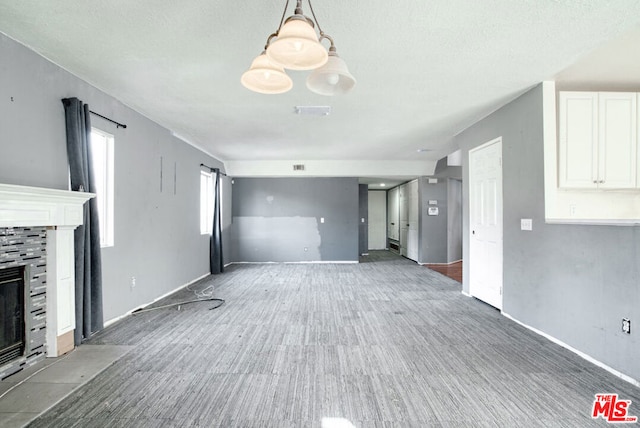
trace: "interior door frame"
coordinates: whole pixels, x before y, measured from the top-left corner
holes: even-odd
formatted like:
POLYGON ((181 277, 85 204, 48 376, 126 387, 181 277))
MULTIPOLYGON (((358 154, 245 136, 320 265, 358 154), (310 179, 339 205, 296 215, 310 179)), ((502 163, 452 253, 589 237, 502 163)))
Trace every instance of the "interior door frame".
POLYGON ((504 182, 503 175, 502 152, 503 148, 502 141, 502 137, 499 137, 471 149, 468 154, 469 164, 469 229, 467 233, 469 234, 469 294, 484 301, 484 299, 478 297, 477 289, 474 293, 474 264, 472 260, 474 251, 474 239, 472 235, 474 226, 474 191, 475 179, 473 171, 474 167, 472 160, 472 156, 481 151, 495 144, 500 144, 499 164, 500 172, 500 190, 499 194, 500 202, 499 206, 500 212, 500 254, 499 267, 498 271, 493 273, 496 277, 500 279, 500 285, 499 300, 494 302, 486 302, 502 311, 503 304, 503 295, 504 247, 503 239, 504 235, 504 207, 503 186, 504 182))

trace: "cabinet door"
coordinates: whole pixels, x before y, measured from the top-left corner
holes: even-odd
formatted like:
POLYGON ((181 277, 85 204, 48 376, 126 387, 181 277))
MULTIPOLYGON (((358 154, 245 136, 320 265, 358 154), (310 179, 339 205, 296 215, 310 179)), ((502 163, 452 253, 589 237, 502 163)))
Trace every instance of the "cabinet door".
POLYGON ((598 94, 594 92, 559 92, 559 186, 567 188, 596 188, 598 184, 598 94))
POLYGON ((598 183, 600 188, 636 188, 637 160, 637 139, 636 135, 637 107, 637 93, 612 93, 600 92, 599 97, 599 140, 598 163, 598 183))

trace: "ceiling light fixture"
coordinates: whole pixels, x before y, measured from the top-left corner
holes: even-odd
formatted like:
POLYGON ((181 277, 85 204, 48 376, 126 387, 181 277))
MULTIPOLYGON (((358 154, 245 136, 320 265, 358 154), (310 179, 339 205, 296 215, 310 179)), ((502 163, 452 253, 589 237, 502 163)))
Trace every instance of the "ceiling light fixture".
POLYGON ((353 88, 356 82, 354 77, 350 74, 345 63, 337 54, 333 39, 322 31, 316 17, 310 0, 307 0, 313 17, 313 21, 304 15, 302 9, 302 0, 297 0, 297 4, 293 15, 284 20, 289 3, 287 0, 278 30, 269 36, 264 50, 252 63, 250 69, 242 75, 241 82, 244 86, 253 91, 267 94, 275 94, 287 92, 294 85, 283 69, 300 70, 314 70, 308 77, 306 83, 309 90, 322 95, 331 95, 344 94, 353 88), (329 40, 330 44, 329 53, 321 43, 323 39, 329 40), (318 29, 317 34, 314 26, 314 22, 318 29))

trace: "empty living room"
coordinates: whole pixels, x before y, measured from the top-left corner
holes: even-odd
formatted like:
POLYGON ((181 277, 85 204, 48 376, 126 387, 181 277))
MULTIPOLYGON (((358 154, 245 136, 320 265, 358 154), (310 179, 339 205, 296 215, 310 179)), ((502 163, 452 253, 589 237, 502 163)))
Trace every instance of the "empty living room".
POLYGON ((431 1, 400 6, 377 0, 356 6, 335 0, 215 2, 16 2, 0 2, 0 427, 321 427, 594 427, 638 424, 640 401, 640 3, 630 0, 594 2, 431 1))

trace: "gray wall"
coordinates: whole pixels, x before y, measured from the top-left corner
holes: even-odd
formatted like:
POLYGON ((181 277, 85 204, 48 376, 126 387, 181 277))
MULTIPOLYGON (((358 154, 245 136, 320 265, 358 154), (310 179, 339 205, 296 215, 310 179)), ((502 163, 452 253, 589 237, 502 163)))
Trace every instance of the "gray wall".
POLYGON ((421 234, 419 263, 451 263, 462 259, 462 167, 447 165, 448 157, 439 160, 436 166, 434 177, 439 183, 429 184, 428 177, 422 177, 420 181, 420 212, 421 234), (437 206, 439 210, 439 216, 428 216, 428 200, 437 200, 437 206))
MULTIPOLYGON (((538 86, 463 132, 456 139, 463 151, 463 181, 468 184, 468 153, 470 149, 501 136, 503 140, 504 260, 504 290, 503 311, 516 319, 557 339, 609 366, 635 379, 640 379, 640 343, 637 331, 629 335, 621 333, 621 319, 640 320, 640 227, 591 226, 573 225, 547 225, 544 221, 544 209, 542 87, 538 86), (520 218, 533 218, 533 230, 529 232, 520 230, 520 218)), ((463 195, 464 227, 464 259, 469 260, 468 186, 464 186, 463 195)), ((468 263, 465 263, 463 289, 468 292, 468 263)))
POLYGON ((357 178, 234 178, 233 190, 232 260, 236 262, 263 262, 332 261, 358 261, 358 237, 359 187, 357 178), (321 217, 326 221, 321 223, 321 217))
POLYGON ((462 224, 463 220, 462 205, 462 181, 454 178, 447 179, 448 221, 447 227, 448 235, 447 263, 451 263, 462 259, 462 224))
POLYGON ((358 220, 359 232, 359 253, 360 255, 369 253, 368 252, 368 185, 367 184, 359 184, 359 216, 358 220))
POLYGON ((91 124, 115 135, 115 247, 103 249, 104 308, 105 320, 113 319, 190 281, 208 273, 208 236, 201 236, 199 230, 199 164, 204 163, 213 167, 224 167, 220 162, 172 136, 170 132, 109 96, 6 37, 0 34, 0 80, 2 87, 0 102, 0 182, 60 189, 68 189, 68 171, 62 98, 75 96, 88 103, 91 109, 126 124, 128 128, 122 129, 94 116, 91 124), (161 190, 159 161, 163 157, 164 177, 161 190), (173 176, 174 166, 177 172, 175 190, 173 176), (131 277, 136 277, 136 287, 131 287, 131 277))
POLYGON ((224 176, 222 176, 222 205, 221 220, 222 230, 223 252, 223 263, 226 265, 232 262, 231 238, 232 216, 232 178, 224 176))
POLYGON ((420 224, 419 263, 447 263, 448 239, 448 218, 447 179, 438 179, 438 183, 429 184, 427 176, 419 179, 419 220, 420 224), (439 212, 437 216, 428 216, 429 200, 437 200, 437 205, 431 205, 438 208, 439 212))

